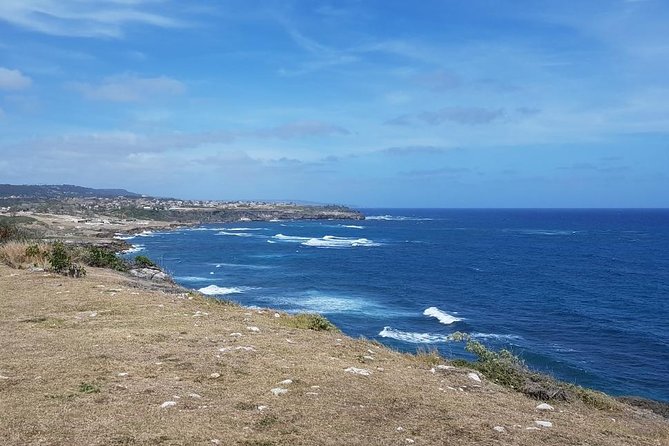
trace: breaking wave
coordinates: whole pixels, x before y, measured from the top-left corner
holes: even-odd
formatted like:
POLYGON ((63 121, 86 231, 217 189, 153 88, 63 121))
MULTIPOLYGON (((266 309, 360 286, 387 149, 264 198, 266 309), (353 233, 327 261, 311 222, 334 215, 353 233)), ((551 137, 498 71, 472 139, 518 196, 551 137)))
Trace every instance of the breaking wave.
POLYGON ((379 337, 390 338, 405 342, 414 343, 438 343, 451 341, 451 337, 447 335, 433 334, 428 333, 406 332, 387 326, 379 333, 379 337))
POLYGON ((424 315, 433 317, 439 320, 439 322, 446 325, 450 325, 456 322, 462 321, 463 319, 452 315, 441 310, 436 307, 430 307, 425 309, 423 313, 424 315))
POLYGON ((393 221, 430 221, 434 219, 430 218, 426 218, 406 216, 381 215, 380 215, 375 216, 366 216, 364 220, 370 220, 393 221))
POLYGON ((209 286, 198 289, 198 291, 206 295, 214 296, 218 295, 222 295, 235 294, 242 293, 246 291, 255 289, 257 288, 251 287, 244 287, 246 286, 238 287, 221 287, 214 285, 209 285, 209 286))
POLYGON ((284 242, 302 243, 301 245, 322 248, 339 248, 362 247, 371 247, 380 246, 380 244, 366 238, 340 237, 329 235, 320 238, 293 236, 289 236, 282 234, 277 234, 272 238, 284 242))

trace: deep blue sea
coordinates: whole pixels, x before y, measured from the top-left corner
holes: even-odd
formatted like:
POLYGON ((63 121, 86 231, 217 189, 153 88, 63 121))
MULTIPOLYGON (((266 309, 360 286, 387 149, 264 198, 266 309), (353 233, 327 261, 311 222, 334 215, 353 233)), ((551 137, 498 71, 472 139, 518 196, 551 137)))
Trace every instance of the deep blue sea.
POLYGON ((347 334, 375 339, 400 350, 437 347, 445 356, 466 356, 461 344, 448 341, 448 335, 456 331, 468 333, 493 348, 508 348, 522 357, 529 366, 567 381, 619 395, 637 395, 669 402, 669 210, 490 210, 364 209, 366 221, 304 221, 240 222, 136 236, 132 241, 142 253, 159 262, 182 285, 251 306, 271 307, 293 312, 318 312, 324 314, 347 334))

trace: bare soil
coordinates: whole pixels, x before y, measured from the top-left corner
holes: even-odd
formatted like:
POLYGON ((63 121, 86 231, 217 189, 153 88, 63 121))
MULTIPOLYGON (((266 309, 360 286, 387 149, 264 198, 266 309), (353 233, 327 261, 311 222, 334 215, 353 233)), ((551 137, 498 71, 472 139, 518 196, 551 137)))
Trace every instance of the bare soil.
POLYGON ((320 332, 290 327, 286 322, 290 316, 270 310, 252 310, 222 303, 176 289, 147 289, 143 283, 113 271, 89 268, 87 278, 72 279, 50 273, 16 270, 0 264, 0 444, 15 445, 408 445, 669 445, 669 423, 655 414, 620 403, 614 410, 597 410, 580 402, 551 403, 556 410, 545 412, 537 411, 537 401, 486 381, 476 382, 466 375, 472 371, 460 368, 435 370, 425 357, 401 354, 369 341, 351 339, 338 332, 320 332), (367 376, 346 372, 351 366, 372 373, 367 376), (553 427, 537 428, 536 420, 550 421, 553 427), (279 387, 288 391, 277 396, 271 392, 279 387))

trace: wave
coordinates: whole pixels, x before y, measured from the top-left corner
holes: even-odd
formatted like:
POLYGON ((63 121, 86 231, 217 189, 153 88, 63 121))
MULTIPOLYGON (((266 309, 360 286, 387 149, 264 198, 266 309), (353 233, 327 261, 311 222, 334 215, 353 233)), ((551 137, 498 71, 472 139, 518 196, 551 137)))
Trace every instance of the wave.
POLYGON ((256 234, 251 234, 244 232, 236 232, 220 231, 215 234, 217 235, 229 236, 248 237, 254 237, 255 235, 256 234))
POLYGON ((555 236, 566 236, 577 235, 579 231, 565 230, 548 230, 538 229, 536 230, 523 230, 513 231, 526 235, 534 235, 555 236))
POLYGON ((152 237, 156 234, 152 231, 146 230, 138 234, 137 235, 137 236, 142 237, 152 237))
POLYGON ((325 236, 321 238, 312 238, 302 243, 302 245, 323 248, 336 248, 361 247, 373 247, 380 246, 380 244, 365 238, 354 238, 330 236, 325 236))
POLYGON ((452 340, 449 335, 433 334, 427 333, 407 332, 398 330, 388 326, 386 326, 378 335, 385 338, 390 338, 405 342, 414 343, 435 343, 448 342, 452 340))
POLYGON ((423 313, 424 315, 433 317, 439 320, 439 322, 446 325, 450 325, 456 322, 462 321, 463 319, 452 315, 445 312, 435 307, 430 307, 425 309, 423 313))
POLYGON ((268 228, 258 228, 240 227, 237 227, 233 228, 222 228, 225 229, 228 231, 259 231, 268 230, 268 228))
POLYGON ((175 280, 183 282, 201 282, 214 281, 218 279, 209 277, 192 276, 178 276, 173 278, 175 279, 175 280))
POLYGON ((340 225, 340 227, 354 229, 362 229, 366 228, 364 226, 356 225, 340 225))
POLYGON ((268 269, 275 268, 275 266, 265 265, 242 264, 234 263, 219 263, 215 264, 216 269, 217 268, 226 267, 231 268, 252 269, 256 269, 258 270, 263 269, 268 269))
POLYGON ((417 217, 407 216, 380 215, 379 215, 374 216, 366 216, 364 220, 369 220, 392 221, 431 221, 435 219, 430 218, 417 217))
POLYGON ((491 340, 489 339, 504 341, 519 340, 524 339, 518 335, 506 334, 484 333, 470 333, 469 336, 476 339, 491 340))
POLYGON ((310 239, 310 237, 290 236, 289 236, 279 233, 272 237, 272 238, 280 241, 291 242, 301 242, 306 241, 310 239))
POLYGON ((221 287, 214 285, 209 285, 209 286, 198 289, 198 291, 206 295, 216 296, 217 295, 222 295, 235 294, 242 293, 249 290, 257 289, 258 288, 244 286, 240 287, 221 287))
POLYGON ((116 234, 115 234, 113 238, 119 240, 131 240, 137 237, 135 236, 137 235, 125 235, 118 233, 116 234))
POLYGON ((135 244, 130 248, 122 251, 123 254, 130 254, 142 251, 145 249, 145 246, 141 244, 135 244))

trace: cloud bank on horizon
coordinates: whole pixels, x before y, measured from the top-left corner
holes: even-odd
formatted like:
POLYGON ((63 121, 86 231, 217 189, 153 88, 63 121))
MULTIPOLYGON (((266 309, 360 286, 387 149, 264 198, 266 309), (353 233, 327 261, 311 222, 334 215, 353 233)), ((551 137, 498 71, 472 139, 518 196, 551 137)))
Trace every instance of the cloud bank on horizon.
POLYGON ((669 3, 659 0, 519 1, 502 4, 482 0, 406 2, 397 0, 287 1, 234 0, 223 2, 161 0, 5 0, 0 3, 0 183, 71 183, 94 187, 120 187, 148 194, 211 199, 295 199, 369 206, 448 207, 669 207, 669 52, 669 3))

